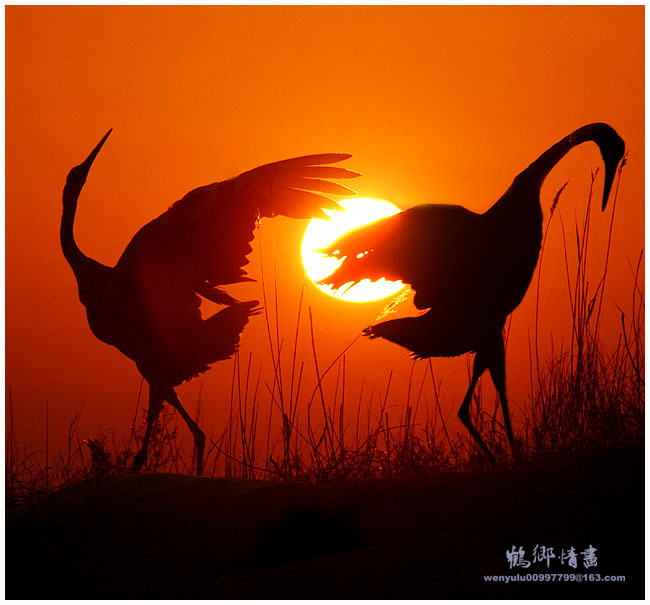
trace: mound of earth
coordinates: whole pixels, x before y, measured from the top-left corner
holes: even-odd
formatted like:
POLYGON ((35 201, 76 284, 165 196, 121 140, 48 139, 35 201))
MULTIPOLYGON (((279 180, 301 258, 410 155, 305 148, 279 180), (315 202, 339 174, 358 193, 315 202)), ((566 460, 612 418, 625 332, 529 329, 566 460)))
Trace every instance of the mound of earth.
POLYGON ((639 446, 584 453, 566 460, 520 468, 423 475, 397 479, 357 481, 331 487, 230 479, 215 479, 164 474, 112 476, 90 480, 57 492, 38 503, 6 509, 6 597, 10 599, 121 599, 326 598, 330 599, 547 598, 644 598, 644 448, 639 446))

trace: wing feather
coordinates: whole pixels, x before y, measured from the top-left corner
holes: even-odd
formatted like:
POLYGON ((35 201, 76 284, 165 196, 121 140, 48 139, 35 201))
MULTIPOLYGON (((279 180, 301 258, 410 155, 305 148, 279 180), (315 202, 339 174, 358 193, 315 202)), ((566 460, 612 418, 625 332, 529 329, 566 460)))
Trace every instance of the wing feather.
POLYGON ((330 219, 320 208, 325 208, 335 210, 343 210, 342 206, 333 200, 319 194, 308 191, 286 187, 272 187, 268 192, 268 196, 265 201, 264 207, 259 209, 261 217, 271 216, 275 216, 279 214, 293 218, 317 218, 330 219))
POLYGON ((311 166, 335 163, 351 158, 352 154, 340 153, 329 153, 325 154, 314 154, 296 157, 266 164, 255 169, 252 171, 267 170, 272 170, 276 168, 288 168, 296 166, 311 166))
POLYGON ((330 166, 306 166, 294 168, 293 173, 296 177, 319 178, 323 179, 328 178, 342 179, 355 178, 362 175, 358 172, 345 168, 330 166))
POLYGON ((490 257, 483 234, 482 217, 461 207, 434 204, 417 206, 345 234, 321 252, 345 259, 335 272, 320 281, 336 288, 348 283, 368 278, 375 280, 380 278, 399 279, 410 284, 416 293, 415 304, 420 308, 428 308, 434 305, 459 305, 476 298, 476 292, 482 289, 486 274, 484 263, 490 257))
POLYGON ((286 179, 278 179, 278 185, 291 188, 300 189, 308 191, 316 191, 343 196, 351 196, 355 194, 354 190, 340 184, 321 179, 313 178, 306 178, 298 176, 294 176, 286 179))
POLYGON ((136 281, 147 304, 163 316, 170 317, 184 309, 193 317, 200 316, 196 293, 208 293, 227 304, 229 298, 215 290, 218 286, 248 280, 244 269, 257 222, 260 217, 282 215, 294 218, 328 218, 322 209, 337 209, 341 207, 327 195, 353 195, 354 191, 325 179, 341 179, 359 176, 357 172, 326 165, 348 159, 350 154, 331 153, 304 156, 267 164, 243 173, 235 178, 197 188, 189 192, 159 217, 143 227, 130 242, 115 268, 136 281))

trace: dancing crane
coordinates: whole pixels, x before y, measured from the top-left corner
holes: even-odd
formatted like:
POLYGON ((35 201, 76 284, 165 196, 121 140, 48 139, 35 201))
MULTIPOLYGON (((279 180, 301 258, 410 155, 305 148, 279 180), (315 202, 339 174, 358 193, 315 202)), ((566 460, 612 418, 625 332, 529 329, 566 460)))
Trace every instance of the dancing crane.
POLYGON ((471 352, 476 352, 469 387, 459 411, 459 417, 473 438, 492 464, 496 464, 494 457, 471 422, 469 410, 472 395, 479 377, 487 368, 497 389, 503 412, 505 430, 513 453, 514 441, 506 396, 505 355, 502 331, 507 317, 521 302, 531 281, 541 248, 543 215, 540 203, 540 189, 548 173, 573 147, 587 141, 598 144, 605 166, 605 178, 602 206, 605 210, 617 167, 625 152, 624 141, 609 125, 594 122, 578 129, 551 147, 517 176, 509 188, 495 204, 481 215, 458 205, 429 204, 416 206, 345 234, 320 252, 343 260, 338 270, 319 282, 337 288, 355 283, 365 278, 375 280, 381 277, 410 284, 415 292, 414 303, 419 310, 429 309, 423 315, 386 321, 365 329, 364 334, 372 339, 383 338, 409 349, 414 358, 449 357, 471 352))
POLYGON ((114 346, 133 361, 149 386, 149 402, 146 427, 141 448, 134 458, 132 470, 139 473, 145 462, 153 425, 166 401, 180 413, 193 435, 196 452, 196 474, 202 474, 205 435, 184 408, 175 391, 175 387, 208 370, 211 364, 231 357, 237 349, 240 335, 251 316, 259 312, 258 300, 239 302, 219 286, 252 280, 244 271, 258 219, 280 215, 296 218, 328 218, 322 209, 340 209, 339 204, 322 194, 353 195, 353 190, 329 180, 360 176, 357 172, 328 165, 352 157, 347 154, 317 154, 290 159, 261 166, 231 179, 194 189, 137 232, 114 267, 108 267, 84 255, 75 242, 73 228, 78 199, 92 164, 110 133, 110 129, 82 164, 70 170, 64 189, 60 237, 63 253, 77 280, 80 301, 85 306, 91 331, 100 340, 114 346), (200 313, 201 297, 226 307, 205 320, 200 313))

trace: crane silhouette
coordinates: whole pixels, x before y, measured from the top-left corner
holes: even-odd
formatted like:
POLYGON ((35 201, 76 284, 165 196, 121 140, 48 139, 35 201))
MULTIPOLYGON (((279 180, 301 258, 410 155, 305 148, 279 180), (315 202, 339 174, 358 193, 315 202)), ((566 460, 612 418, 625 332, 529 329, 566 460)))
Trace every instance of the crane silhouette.
POLYGON ((541 248, 543 215, 540 203, 540 189, 548 173, 573 147, 587 141, 598 144, 605 166, 605 178, 602 207, 604 212, 618 164, 625 153, 624 141, 609 125, 595 123, 581 127, 551 147, 517 176, 509 188, 495 204, 481 215, 458 205, 428 204, 416 206, 345 234, 320 252, 343 260, 336 272, 318 282, 339 288, 365 279, 399 279, 411 285, 415 292, 414 303, 419 310, 429 309, 423 315, 386 321, 365 329, 364 334, 372 339, 383 338, 407 348, 415 359, 456 356, 470 352, 476 352, 469 387, 459 410, 459 417, 475 441, 494 466, 495 459, 471 421, 469 407, 477 380, 488 369, 500 398, 507 437, 514 453, 514 439, 506 396, 505 355, 502 331, 507 317, 521 302, 531 281, 541 248))
POLYGON ((322 194, 353 195, 353 190, 329 180, 360 176, 357 172, 329 165, 350 158, 350 154, 319 154, 300 157, 264 165, 244 173, 235 178, 194 189, 137 232, 114 267, 108 267, 84 255, 75 242, 73 229, 78 200, 91 166, 109 135, 110 129, 82 164, 70 170, 64 189, 60 237, 63 253, 77 280, 80 301, 86 308, 89 325, 95 336, 118 349, 133 361, 149 386, 149 402, 146 427, 141 448, 134 458, 132 470, 138 473, 145 462, 153 425, 166 401, 180 413, 193 435, 196 452, 196 474, 202 474, 205 435, 181 404, 174 387, 208 370, 211 364, 231 357, 238 347, 240 335, 251 316, 260 311, 257 300, 239 302, 219 286, 252 280, 244 269, 259 218, 280 215, 296 218, 329 218, 321 208, 340 209, 339 204, 322 194), (201 297, 227 307, 205 319, 201 315, 201 297))

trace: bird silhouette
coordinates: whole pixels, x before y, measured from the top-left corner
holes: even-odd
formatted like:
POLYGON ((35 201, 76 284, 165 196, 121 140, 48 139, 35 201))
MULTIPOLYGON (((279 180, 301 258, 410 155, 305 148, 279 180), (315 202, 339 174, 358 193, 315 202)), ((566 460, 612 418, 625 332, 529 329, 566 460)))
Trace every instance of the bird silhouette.
POLYGON ((489 210, 479 215, 459 205, 429 204, 416 206, 345 234, 320 252, 343 260, 338 269, 320 282, 338 288, 355 283, 364 278, 402 280, 415 290, 414 303, 419 310, 429 309, 421 316, 389 320, 367 328, 363 333, 371 338, 383 338, 407 348, 416 359, 432 357, 449 357, 471 352, 476 352, 469 387, 459 411, 459 417, 475 441, 494 466, 495 459, 472 423, 469 411, 472 394, 479 378, 486 369, 490 372, 501 402, 506 433, 514 453, 514 441, 506 394, 504 343, 502 333, 506 318, 521 302, 531 281, 541 248, 543 215, 540 203, 540 189, 549 171, 575 146, 587 141, 598 144, 605 166, 605 178, 602 207, 604 212, 618 164, 625 154, 624 140, 609 126, 601 122, 581 127, 551 147, 517 176, 509 188, 489 210))
POLYGON ((97 338, 117 348, 134 362, 149 386, 149 402, 146 427, 141 448, 134 458, 132 470, 138 473, 145 462, 153 425, 165 400, 177 410, 192 432, 196 449, 196 472, 202 474, 205 435, 181 404, 174 387, 208 370, 211 364, 231 357, 237 349, 241 333, 251 316, 259 312, 258 300, 239 302, 219 286, 252 280, 244 271, 258 219, 280 215, 296 218, 328 218, 321 208, 340 209, 339 204, 322 194, 353 195, 353 190, 328 180, 359 176, 357 172, 329 165, 352 157, 347 154, 317 154, 271 163, 246 172, 235 178, 194 189, 137 232, 114 267, 108 267, 84 255, 75 242, 73 229, 78 200, 91 166, 109 135, 110 129, 83 163, 69 171, 64 190, 60 237, 63 253, 77 280, 80 301, 86 308, 90 328, 97 338), (201 315, 201 297, 227 307, 205 319, 201 315))

